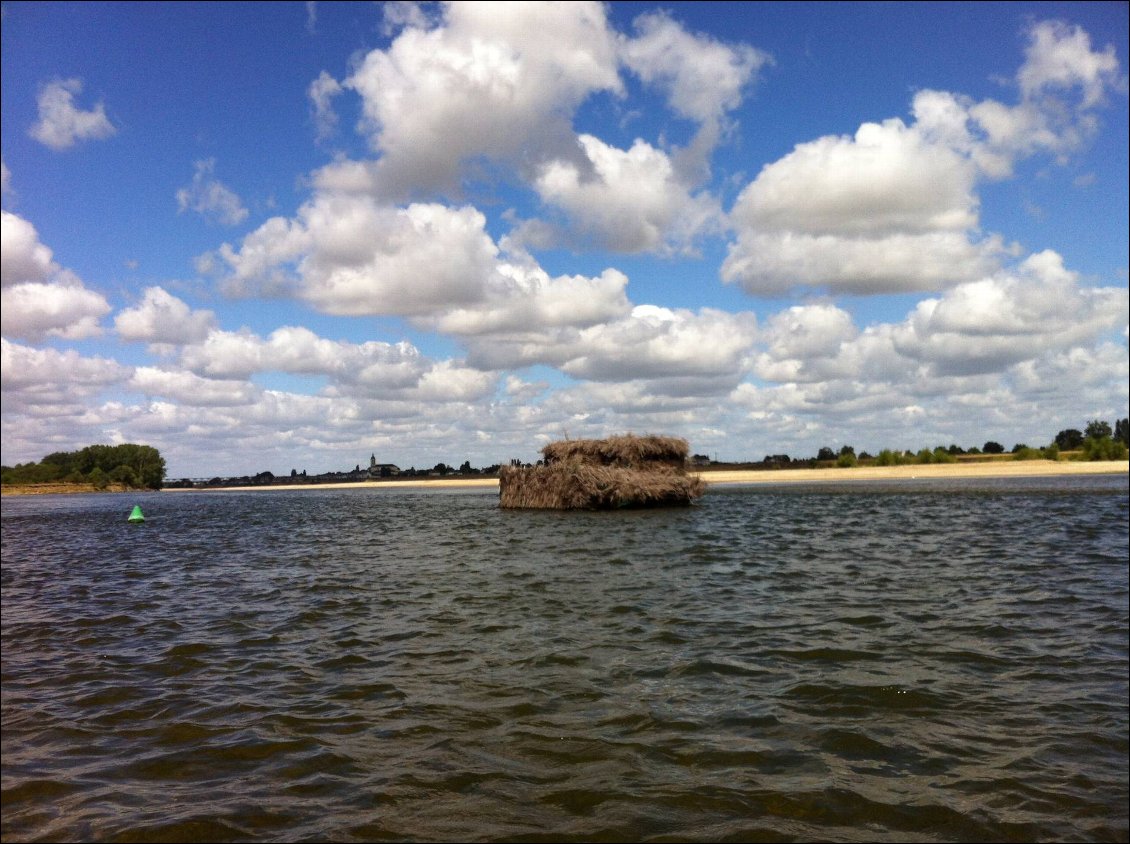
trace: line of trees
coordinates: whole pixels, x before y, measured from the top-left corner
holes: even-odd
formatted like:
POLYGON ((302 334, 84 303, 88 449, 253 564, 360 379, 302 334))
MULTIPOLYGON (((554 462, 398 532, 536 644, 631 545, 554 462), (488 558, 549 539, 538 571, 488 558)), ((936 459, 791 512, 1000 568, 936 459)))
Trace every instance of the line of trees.
POLYGON ((1099 420, 1090 421, 1083 432, 1073 429, 1066 429, 1058 433, 1054 442, 1063 450, 1081 450, 1089 460, 1126 459, 1127 451, 1130 446, 1130 419, 1124 418, 1116 421, 1113 429, 1107 422, 1099 420))
POLYGON ((163 487, 166 465, 158 450, 150 446, 128 443, 114 446, 104 445, 92 445, 75 452, 58 452, 50 454, 37 463, 18 464, 14 467, 0 466, 0 482, 6 485, 21 485, 45 483, 76 483, 91 484, 97 489, 105 489, 113 483, 136 489, 159 489, 163 487))
MULTIPOLYGON (((1113 425, 1101 420, 1090 420, 1084 430, 1068 429, 1060 431, 1052 442, 1042 447, 1032 447, 1019 442, 1010 450, 1015 459, 1060 459, 1063 452, 1071 452, 1080 460, 1125 460, 1130 454, 1130 420, 1123 418, 1113 425)), ((967 450, 953 444, 932 449, 925 448, 916 452, 884 449, 874 456, 864 452, 856 456, 853 446, 845 445, 837 452, 828 447, 820 448, 816 458, 816 464, 833 462, 840 467, 853 467, 862 461, 881 466, 955 462, 960 455, 999 455, 1007 453, 1005 447, 998 442, 989 440, 981 448, 973 447, 967 450)), ((787 463, 787 456, 779 455, 765 460, 780 463, 782 456, 787 463)))

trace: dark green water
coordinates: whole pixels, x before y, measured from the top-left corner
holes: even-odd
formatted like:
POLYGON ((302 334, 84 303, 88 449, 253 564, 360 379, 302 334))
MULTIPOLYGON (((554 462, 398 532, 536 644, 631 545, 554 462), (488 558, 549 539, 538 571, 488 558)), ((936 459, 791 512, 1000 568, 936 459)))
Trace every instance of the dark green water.
POLYGON ((1125 477, 714 489, 693 509, 616 513, 500 512, 494 492, 381 490, 7 497, 2 502, 2 836, 4 841, 751 841, 1126 841, 1128 827, 1128 487, 1125 477), (146 512, 144 525, 126 524, 135 502, 146 512))

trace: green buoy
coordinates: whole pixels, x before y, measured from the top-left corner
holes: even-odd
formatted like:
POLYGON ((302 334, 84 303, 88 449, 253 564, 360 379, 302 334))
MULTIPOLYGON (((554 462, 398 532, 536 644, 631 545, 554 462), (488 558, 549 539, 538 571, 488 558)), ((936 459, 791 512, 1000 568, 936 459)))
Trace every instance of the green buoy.
POLYGON ((139 505, 135 505, 127 520, 129 523, 139 523, 144 522, 145 518, 139 505))

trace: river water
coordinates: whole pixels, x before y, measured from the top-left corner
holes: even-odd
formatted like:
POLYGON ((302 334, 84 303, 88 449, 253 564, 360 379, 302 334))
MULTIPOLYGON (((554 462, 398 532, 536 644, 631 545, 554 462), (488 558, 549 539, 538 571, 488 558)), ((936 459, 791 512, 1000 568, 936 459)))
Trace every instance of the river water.
POLYGON ((715 487, 691 509, 606 513, 499 510, 496 491, 372 489, 8 497, 2 501, 2 836, 4 841, 1126 841, 1128 837, 1128 486, 1122 477, 715 487), (125 522, 134 503, 143 507, 145 524, 125 522))

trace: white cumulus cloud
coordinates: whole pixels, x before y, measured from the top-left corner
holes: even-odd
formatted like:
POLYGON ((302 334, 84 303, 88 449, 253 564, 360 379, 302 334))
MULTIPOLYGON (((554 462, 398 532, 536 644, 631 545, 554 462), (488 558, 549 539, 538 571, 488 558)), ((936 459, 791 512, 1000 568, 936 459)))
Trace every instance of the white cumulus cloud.
POLYGON ((143 298, 137 307, 124 310, 115 317, 115 330, 123 340, 159 344, 183 345, 204 339, 216 325, 215 313, 207 310, 192 310, 186 303, 159 287, 149 287, 144 292, 143 298))
POLYGON ((634 23, 637 33, 635 37, 621 39, 620 52, 623 62, 645 82, 659 86, 668 93, 670 105, 680 116, 701 122, 716 120, 740 104, 744 90, 754 79, 760 68, 774 62, 769 54, 744 44, 727 45, 709 36, 689 33, 666 13, 653 12, 638 16, 634 23))
POLYGON ((1076 274, 1064 268, 1061 256, 1048 250, 1029 257, 1015 271, 1005 271, 988 278, 960 285, 939 299, 924 299, 894 335, 895 348, 906 357, 928 363, 936 372, 962 374, 1000 371, 1016 363, 1085 343, 1092 343, 1125 324, 1125 316, 1130 306, 1130 292, 1125 288, 1096 288, 1080 286, 1076 274))
POLYGON ((589 167, 583 168, 572 160, 556 159, 541 166, 535 185, 543 201, 564 211, 579 239, 588 241, 592 245, 620 252, 647 252, 670 253, 689 250, 700 235, 717 232, 721 227, 722 213, 717 201, 706 193, 694 193, 689 184, 680 179, 669 156, 638 138, 627 151, 617 149, 590 135, 581 135, 578 139, 589 167))
POLYGON ((571 114, 590 94, 600 91, 621 92, 614 34, 607 25, 605 5, 594 2, 547 3, 509 2, 503 15, 494 4, 444 3, 441 23, 424 29, 421 18, 412 19, 386 50, 372 50, 342 85, 359 93, 372 147, 380 154, 376 175, 384 198, 406 197, 414 190, 458 191, 465 167, 481 158, 521 169, 531 157, 535 163, 572 146, 571 114))
POLYGON ((552 366, 573 377, 601 381, 640 380, 669 381, 668 385, 655 384, 658 391, 671 390, 679 394, 716 389, 715 379, 729 379, 728 390, 744 372, 756 335, 756 318, 750 313, 733 314, 712 309, 691 310, 639 305, 623 316, 586 327, 563 326, 538 328, 532 324, 525 332, 516 330, 466 338, 469 363, 486 369, 501 370, 540 364, 552 366))
POLYGON ((31 223, 8 211, 0 211, 0 283, 4 287, 29 282, 42 282, 59 269, 53 260, 52 250, 40 242, 37 230, 31 223))
POLYGON ((1050 91, 1063 91, 1077 88, 1081 91, 1083 107, 1096 105, 1111 87, 1119 84, 1120 66, 1114 47, 1110 45, 1100 52, 1093 51, 1089 34, 1079 26, 1071 26, 1058 21, 1043 21, 1032 25, 1030 32, 1030 43, 1026 53, 1026 59, 1017 76, 1022 92, 1026 98, 1032 98, 1050 91))
POLYGON ((52 348, 38 349, 0 338, 0 383, 4 396, 3 403, 5 415, 22 411, 37 416, 58 412, 52 408, 70 407, 110 386, 121 383, 129 377, 130 369, 110 359, 98 357, 85 357, 73 350, 60 351, 52 348))
POLYGON ((625 313, 629 306, 624 294, 627 278, 612 269, 595 278, 576 276, 550 277, 519 249, 505 257, 486 231, 486 217, 476 208, 417 203, 401 208, 381 204, 368 195, 321 192, 300 209, 296 219, 274 218, 246 237, 238 249, 225 245, 219 253, 231 270, 227 288, 242 294, 283 287, 325 313, 344 315, 392 315, 409 317, 423 325, 456 334, 483 334, 516 326, 581 325, 625 313))
POLYGON ((112 308, 102 295, 86 288, 78 277, 54 262, 51 249, 41 243, 34 225, 11 212, 2 212, 0 235, 0 329, 5 336, 38 343, 49 336, 78 340, 101 334, 99 322, 112 308))
POLYGON ((332 104, 333 98, 341 94, 343 89, 339 82, 323 70, 319 75, 310 85, 307 92, 313 108, 313 116, 318 140, 323 141, 330 137, 336 129, 338 118, 332 104))
POLYGON ((91 139, 103 139, 114 135, 117 130, 106 115, 104 104, 99 102, 90 111, 84 111, 75 104, 75 98, 84 88, 80 79, 55 80, 41 87, 38 98, 39 119, 29 131, 32 137, 50 148, 57 150, 67 149, 79 141, 91 139))
POLYGON ((1009 177, 1016 161, 1043 151, 1059 160, 1079 146, 1095 127, 1092 111, 1107 88, 1115 84, 1119 66, 1111 48, 1096 54, 1083 30, 1043 22, 1032 26, 1026 60, 1016 76, 1021 100, 1012 106, 940 91, 919 91, 912 100, 913 124, 896 118, 862 125, 853 137, 829 136, 798 145, 789 155, 765 166, 739 196, 730 214, 736 237, 722 268, 722 278, 756 295, 774 295, 794 289, 819 288, 835 293, 870 294, 942 290, 991 274, 1004 259, 1005 247, 1000 236, 980 233, 977 181, 1009 177), (1076 102, 1065 103, 1052 95, 1065 90, 1082 92, 1076 102))
POLYGON ((0 295, 0 331, 4 336, 38 342, 49 336, 75 340, 98 336, 101 332, 99 322, 112 308, 101 294, 87 289, 76 279, 73 283, 54 283, 48 284, 28 283, 5 287, 0 295))
POLYGON ((773 294, 804 286, 821 287, 837 292, 884 293, 944 288, 993 270, 1002 247, 998 239, 971 236, 978 221, 978 200, 973 191, 975 168, 967 159, 946 145, 934 143, 915 128, 896 119, 880 124, 864 124, 853 137, 828 137, 800 145, 786 157, 767 165, 739 197, 730 215, 738 235, 722 267, 723 278, 757 294, 773 294))
POLYGON ((137 367, 128 385, 132 389, 149 396, 157 396, 174 401, 180 405, 189 407, 212 406, 226 407, 248 405, 258 398, 260 389, 249 382, 237 380, 221 380, 201 377, 186 371, 176 371, 153 367, 137 367))
POLYGON ((195 173, 190 184, 176 192, 179 212, 190 210, 224 225, 233 226, 242 222, 250 215, 238 195, 215 177, 215 158, 195 162, 195 173))

